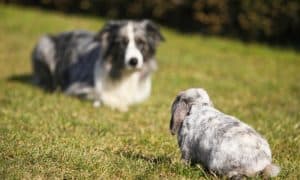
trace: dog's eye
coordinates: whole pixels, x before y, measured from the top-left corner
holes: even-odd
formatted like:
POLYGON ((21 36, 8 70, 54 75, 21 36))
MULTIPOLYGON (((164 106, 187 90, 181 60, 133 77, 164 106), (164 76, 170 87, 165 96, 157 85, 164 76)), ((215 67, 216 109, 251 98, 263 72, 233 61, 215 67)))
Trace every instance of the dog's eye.
POLYGON ((123 46, 126 46, 127 45, 129 40, 126 38, 119 38, 121 39, 117 39, 116 42, 117 43, 123 46))
POLYGON ((144 46, 145 45, 145 41, 142 39, 139 38, 135 40, 138 47, 140 47, 142 49, 144 46))
POLYGON ((136 41, 137 44, 144 44, 145 43, 143 39, 137 38, 136 41))
POLYGON ((126 38, 122 38, 122 43, 126 45, 128 44, 129 40, 126 38))

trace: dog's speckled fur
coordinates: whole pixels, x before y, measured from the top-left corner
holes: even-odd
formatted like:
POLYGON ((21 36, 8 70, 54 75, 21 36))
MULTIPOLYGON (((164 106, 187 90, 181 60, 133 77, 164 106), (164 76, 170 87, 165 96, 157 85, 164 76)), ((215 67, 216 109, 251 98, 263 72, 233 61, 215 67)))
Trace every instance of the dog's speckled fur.
POLYGON ((279 172, 279 167, 272 164, 271 151, 269 145, 265 139, 261 136, 251 127, 232 116, 227 115, 214 108, 205 90, 201 89, 189 89, 180 93, 175 100, 172 106, 172 116, 170 124, 170 129, 173 134, 178 134, 178 143, 181 150, 183 160, 190 163, 200 163, 208 170, 220 175, 224 175, 231 178, 236 177, 234 178, 245 176, 254 176, 261 172, 265 173, 266 176, 276 176, 279 172))

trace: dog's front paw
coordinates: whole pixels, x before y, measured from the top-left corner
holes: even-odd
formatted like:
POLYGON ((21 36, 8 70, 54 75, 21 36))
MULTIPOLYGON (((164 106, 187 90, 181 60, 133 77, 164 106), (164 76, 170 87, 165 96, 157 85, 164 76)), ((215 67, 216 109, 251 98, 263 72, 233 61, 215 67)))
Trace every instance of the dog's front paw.
POLYGON ((128 106, 120 106, 116 108, 118 111, 123 112, 127 112, 128 110, 128 106))
POLYGON ((97 100, 96 102, 95 100, 93 104, 94 108, 97 108, 101 106, 101 102, 97 100))

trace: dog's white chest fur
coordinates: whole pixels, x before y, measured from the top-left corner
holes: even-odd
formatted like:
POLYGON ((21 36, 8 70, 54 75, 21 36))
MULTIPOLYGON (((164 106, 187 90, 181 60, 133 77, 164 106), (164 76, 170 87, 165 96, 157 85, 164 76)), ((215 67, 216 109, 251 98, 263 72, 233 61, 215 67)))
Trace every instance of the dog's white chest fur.
POLYGON ((142 80, 140 80, 141 72, 137 71, 130 74, 126 76, 119 80, 112 80, 108 75, 106 71, 101 68, 100 69, 96 69, 95 74, 95 89, 97 97, 96 98, 102 103, 113 108, 123 111, 127 111, 129 105, 141 102, 150 96, 151 88, 151 77, 149 76, 142 80))

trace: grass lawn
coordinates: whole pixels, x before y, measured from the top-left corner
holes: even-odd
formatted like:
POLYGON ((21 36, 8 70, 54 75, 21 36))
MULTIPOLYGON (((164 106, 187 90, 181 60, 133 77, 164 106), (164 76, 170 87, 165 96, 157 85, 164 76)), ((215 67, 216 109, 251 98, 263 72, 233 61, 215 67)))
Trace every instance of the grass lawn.
POLYGON ((128 113, 120 113, 105 107, 94 109, 91 102, 65 96, 58 92, 51 94, 45 92, 29 83, 31 70, 30 53, 37 39, 45 32, 56 32, 74 29, 84 29, 97 31, 106 20, 97 18, 66 15, 38 10, 0 5, 0 179, 65 178, 100 178, 159 179, 175 179, 214 178, 202 170, 200 166, 190 167, 183 164, 180 160, 180 154, 176 138, 171 136, 169 132, 170 106, 174 98, 179 91, 192 87, 204 87, 210 95, 216 107, 229 114, 236 116, 252 126, 268 139, 273 153, 274 162, 283 168, 278 179, 300 179, 300 53, 288 49, 272 48, 258 44, 246 44, 232 40, 194 35, 181 34, 166 28, 161 28, 167 40, 159 49, 157 55, 159 69, 153 78, 153 88, 152 95, 145 103, 130 108, 128 113))

